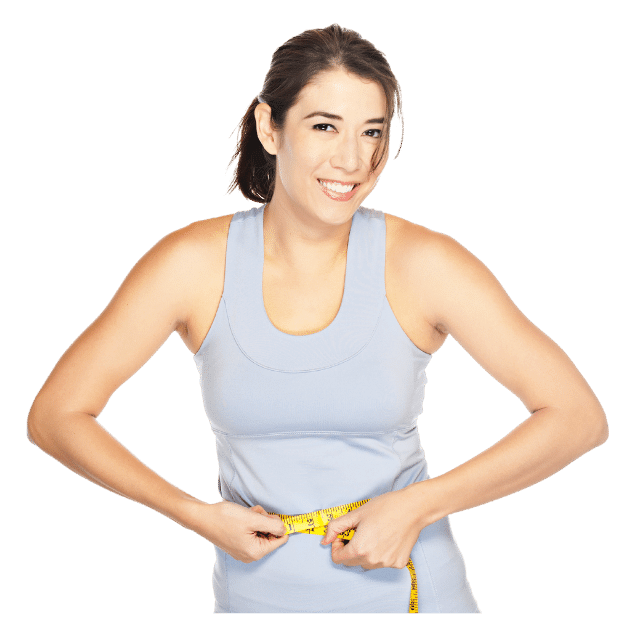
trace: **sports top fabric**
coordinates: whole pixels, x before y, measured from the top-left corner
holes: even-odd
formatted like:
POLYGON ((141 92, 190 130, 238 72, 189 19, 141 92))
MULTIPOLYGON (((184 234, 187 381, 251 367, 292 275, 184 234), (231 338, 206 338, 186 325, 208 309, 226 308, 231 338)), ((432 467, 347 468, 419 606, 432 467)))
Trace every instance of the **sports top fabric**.
MULTIPOLYGON (((263 205, 233 214, 228 231, 223 293, 212 325, 194 359, 199 373, 204 407, 215 436, 219 470, 219 490, 223 499, 247 507, 259 504, 268 512, 295 515, 375 497, 430 477, 416 422, 422 410, 426 378, 425 369, 432 356, 418 348, 403 331, 391 309, 385 290, 386 225, 383 212, 360 207, 354 213, 349 236, 343 300, 335 320, 321 332, 300 336, 285 333, 274 327, 265 310, 262 285, 264 257, 263 205)), ((212 576, 216 613, 351 613, 408 613, 411 584, 409 569, 384 568, 369 570, 332 562, 330 545, 322 546, 318 534, 291 534, 287 542, 254 563, 240 562, 215 545, 216 559, 212 576)), ((418 576, 418 612, 480 612, 467 580, 464 561, 446 516, 423 529, 410 554, 418 576)))

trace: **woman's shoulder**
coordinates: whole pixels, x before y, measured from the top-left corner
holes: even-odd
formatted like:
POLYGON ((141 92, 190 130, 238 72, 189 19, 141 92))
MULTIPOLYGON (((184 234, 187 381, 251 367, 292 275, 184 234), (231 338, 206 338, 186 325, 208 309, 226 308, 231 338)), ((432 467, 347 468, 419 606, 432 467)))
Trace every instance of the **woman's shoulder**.
POLYGON ((195 222, 188 227, 194 226, 198 229, 203 230, 208 233, 211 233, 215 236, 224 237, 226 238, 228 228, 231 221, 235 214, 229 214, 227 215, 219 216, 201 220, 195 222))
POLYGON ((437 231, 394 215, 383 212, 386 219, 387 233, 392 240, 393 245, 400 247, 401 252, 409 256, 428 256, 432 258, 453 257, 465 258, 465 254, 471 254, 463 245, 450 235, 437 231))
POLYGON ((391 233, 393 250, 400 259, 398 263, 408 269, 413 269, 421 273, 420 277, 426 280, 426 285, 436 288, 434 275, 440 270, 444 272, 463 269, 476 268, 486 265, 458 240, 447 234, 397 216, 386 212, 386 221, 391 233))
POLYGON ((228 230, 233 214, 220 216, 199 220, 191 223, 174 231, 167 236, 180 248, 184 248, 188 250, 196 249, 199 253, 204 246, 215 247, 219 246, 226 241, 228 230))

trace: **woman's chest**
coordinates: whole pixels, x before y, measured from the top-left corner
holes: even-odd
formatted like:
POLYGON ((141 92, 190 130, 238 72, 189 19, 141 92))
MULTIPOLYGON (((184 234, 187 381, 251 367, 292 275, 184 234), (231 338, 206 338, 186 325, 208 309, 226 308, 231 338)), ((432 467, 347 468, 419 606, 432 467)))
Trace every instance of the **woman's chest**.
MULTIPOLYGON (((313 334, 326 328, 334 321, 341 308, 345 289, 346 263, 346 259, 326 273, 309 275, 290 271, 264 261, 262 280, 262 294, 263 306, 270 321, 275 328, 287 334, 300 336, 313 334)), ((400 218, 386 214, 386 238, 385 277, 386 297, 399 325, 407 336, 419 349, 431 354, 443 345, 445 336, 427 322, 420 308, 421 302, 413 283, 414 273, 400 264, 400 232, 395 229, 400 218)), ((201 276, 201 287, 195 293, 195 299, 188 325, 180 334, 188 348, 194 353, 199 349, 213 322, 223 293, 225 278, 225 241, 210 250, 213 256, 209 257, 207 281, 201 276)), ((231 216, 226 216, 215 220, 226 220, 228 227, 231 216)), ((226 236, 226 231, 220 230, 219 240, 226 236)))

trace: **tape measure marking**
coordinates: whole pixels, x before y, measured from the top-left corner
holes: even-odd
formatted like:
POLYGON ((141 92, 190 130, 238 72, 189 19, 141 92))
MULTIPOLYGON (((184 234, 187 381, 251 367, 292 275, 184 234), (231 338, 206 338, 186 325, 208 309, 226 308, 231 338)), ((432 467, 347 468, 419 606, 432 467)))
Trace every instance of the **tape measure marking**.
MULTIPOLYGON (((371 499, 364 500, 298 515, 286 515, 267 512, 271 515, 280 516, 286 527, 286 534, 299 533, 325 535, 327 531, 327 526, 329 522, 361 506, 371 499)), ((411 591, 409 605, 409 613, 418 613, 417 582, 417 578, 414 566, 410 556, 407 566, 411 577, 411 591)), ((348 541, 352 539, 356 530, 350 529, 337 535, 338 538, 348 541)), ((256 532, 260 535, 266 535, 261 532, 256 532)))

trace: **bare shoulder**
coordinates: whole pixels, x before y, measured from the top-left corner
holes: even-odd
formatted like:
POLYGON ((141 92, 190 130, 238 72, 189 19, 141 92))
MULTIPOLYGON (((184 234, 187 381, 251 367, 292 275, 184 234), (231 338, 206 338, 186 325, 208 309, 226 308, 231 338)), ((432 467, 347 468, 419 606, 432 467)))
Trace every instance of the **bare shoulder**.
POLYGON ((493 377, 518 397, 531 413, 549 406, 571 412, 572 418, 589 424, 595 442, 600 431, 606 438, 606 416, 596 396, 563 349, 524 315, 486 265, 456 240, 447 235, 426 229, 397 218, 391 224, 396 225, 397 259, 402 271, 401 276, 416 284, 421 301, 423 316, 441 330, 448 333, 493 377))
POLYGON ((405 284, 414 291, 422 315, 434 328, 446 335, 451 335, 474 359, 499 381, 522 398, 527 406, 539 406, 539 393, 524 394, 521 385, 525 382, 524 371, 529 358, 538 354, 558 356, 557 346, 526 317, 514 303, 502 285, 485 264, 453 237, 397 218, 395 222, 396 260, 405 284))
POLYGON ((80 410, 96 417, 103 409, 112 393, 144 364, 168 338, 173 331, 181 332, 193 311, 197 280, 201 273, 206 280, 212 276, 209 263, 217 260, 216 253, 220 251, 218 235, 225 221, 216 219, 191 224, 166 235, 144 254, 130 271, 104 310, 63 354, 37 396, 32 409, 33 420, 39 413, 34 411, 63 410, 80 410))
POLYGON ((389 247, 401 276, 408 287, 413 289, 425 320, 441 333, 447 335, 450 331, 440 307, 444 297, 452 296, 452 286, 460 282, 462 275, 478 278, 492 274, 483 263, 453 237, 399 217, 384 213, 386 217, 389 247))
POLYGON ((439 243, 448 240, 447 236, 421 225, 391 214, 385 213, 386 226, 387 251, 406 291, 414 293, 419 301, 426 304, 427 290, 431 284, 429 281, 430 267, 435 264, 432 260, 439 248, 439 243))
POLYGON ((205 269, 217 268, 224 260, 226 248, 228 231, 233 214, 232 215, 220 216, 196 221, 173 232, 165 238, 185 257, 191 260, 191 265, 185 270, 185 274, 199 279, 202 284, 204 280, 203 273, 205 269))
POLYGON ((400 217, 393 215, 384 212, 386 222, 388 238, 392 240, 392 245, 398 248, 400 247, 408 251, 410 246, 414 246, 420 244, 429 239, 434 235, 440 235, 440 234, 425 227, 400 217))
POLYGON ((184 248, 191 252, 195 250, 196 254, 203 252, 203 246, 207 245, 210 249, 225 246, 227 235, 229 225, 234 214, 195 221, 171 233, 167 237, 172 237, 178 247, 184 248))

